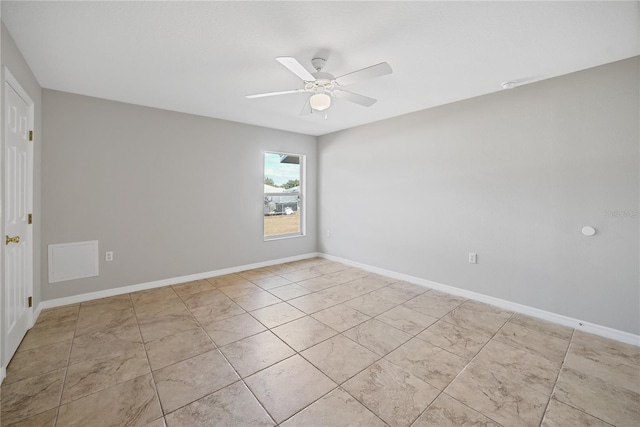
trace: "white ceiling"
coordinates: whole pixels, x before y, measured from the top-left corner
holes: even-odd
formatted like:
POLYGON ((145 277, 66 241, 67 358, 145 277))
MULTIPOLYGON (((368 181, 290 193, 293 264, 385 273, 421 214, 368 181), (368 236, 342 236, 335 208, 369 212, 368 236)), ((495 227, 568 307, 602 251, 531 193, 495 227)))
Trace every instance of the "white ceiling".
POLYGON ((23 2, 2 1, 2 18, 41 85, 46 88, 315 135, 319 135, 500 90, 502 81, 515 80, 524 84, 639 55, 639 5, 638 1, 610 2, 248 2, 119 2, 23 2), (308 94, 296 94, 245 100, 246 94, 302 88, 302 81, 273 59, 278 56, 294 56, 312 72, 310 60, 320 52, 326 52, 328 61, 324 71, 338 76, 385 60, 393 67, 393 74, 348 86, 352 91, 379 99, 370 109, 336 99, 325 121, 324 114, 299 116, 308 94))

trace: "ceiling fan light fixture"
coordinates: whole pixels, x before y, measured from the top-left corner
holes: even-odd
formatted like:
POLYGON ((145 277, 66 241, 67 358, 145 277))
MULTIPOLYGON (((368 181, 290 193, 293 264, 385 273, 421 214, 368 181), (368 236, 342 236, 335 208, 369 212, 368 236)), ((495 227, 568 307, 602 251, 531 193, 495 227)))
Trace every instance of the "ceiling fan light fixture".
POLYGON ((325 110, 330 107, 331 103, 331 97, 324 93, 318 93, 311 96, 310 101, 311 106, 314 110, 321 111, 325 110))

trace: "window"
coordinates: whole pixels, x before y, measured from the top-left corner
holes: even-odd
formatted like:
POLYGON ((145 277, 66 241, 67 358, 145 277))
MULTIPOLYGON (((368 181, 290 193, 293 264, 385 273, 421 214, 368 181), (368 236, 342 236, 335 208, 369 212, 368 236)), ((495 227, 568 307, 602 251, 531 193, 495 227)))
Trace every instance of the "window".
POLYGON ((264 239, 268 240, 276 238, 292 237, 304 235, 304 196, 303 192, 304 184, 304 176, 305 156, 282 153, 274 153, 266 152, 264 156, 264 206, 263 210, 264 222, 264 239))

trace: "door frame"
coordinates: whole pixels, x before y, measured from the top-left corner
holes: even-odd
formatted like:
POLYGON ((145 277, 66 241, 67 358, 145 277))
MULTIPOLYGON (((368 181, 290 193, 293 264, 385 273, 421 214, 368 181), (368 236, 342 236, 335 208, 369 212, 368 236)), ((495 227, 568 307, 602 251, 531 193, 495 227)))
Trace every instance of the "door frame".
MULTIPOLYGON (((7 67, 3 67, 4 76, 2 84, 2 142, 0 146, 0 191, 1 195, 0 222, 0 236, 5 234, 5 217, 4 213, 5 197, 5 171, 6 119, 6 96, 5 89, 8 84, 28 106, 28 128, 34 130, 35 118, 35 103, 7 67)), ((34 165, 35 145, 38 135, 34 133, 33 139, 28 162, 29 171, 28 178, 27 212, 33 213, 34 179, 34 165)), ((27 230, 29 245, 27 252, 27 290, 29 295, 33 295, 33 282, 34 236, 33 223, 27 230)), ((1 363, 0 382, 4 379, 8 362, 5 358, 7 331, 6 319, 2 318, 0 322, 0 333, 2 342, 0 356, 1 363)), ((5 270, 5 245, 0 245, 0 276, 2 280, 2 286, 0 290, 0 303, 3 308, 2 312, 6 314, 5 282, 4 278, 5 270)), ((35 307, 28 308, 27 317, 28 328, 32 328, 34 321, 34 313, 35 307)))

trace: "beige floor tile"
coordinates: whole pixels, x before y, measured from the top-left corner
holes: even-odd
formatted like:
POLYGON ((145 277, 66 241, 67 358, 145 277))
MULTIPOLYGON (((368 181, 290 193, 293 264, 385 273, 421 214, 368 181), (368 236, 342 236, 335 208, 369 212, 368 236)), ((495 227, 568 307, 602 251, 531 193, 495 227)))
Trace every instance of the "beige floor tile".
POLYGON ((336 384, 300 356, 295 355, 245 379, 248 386, 278 424, 325 394, 337 386, 336 384))
POLYGON ((360 287, 352 286, 352 283, 346 283, 321 291, 315 294, 319 296, 327 299, 332 301, 336 304, 345 302, 364 295, 371 291, 366 290, 362 290, 360 287))
POLYGON ((97 306, 81 307, 79 314, 75 333, 75 337, 98 331, 120 326, 124 326, 135 322, 135 317, 132 304, 126 300, 126 304, 122 301, 117 301, 117 303, 108 304, 104 304, 97 306))
POLYGON ((152 370, 156 370, 181 361, 212 350, 216 347, 212 342, 208 335, 200 328, 193 329, 166 336, 156 340, 145 343, 145 347, 152 370))
POLYGON ((403 306, 397 306, 377 316, 376 319, 412 335, 416 335, 437 321, 438 319, 417 312, 403 306))
POLYGON ((495 336, 495 340, 538 354, 546 358, 555 363, 562 363, 569 345, 569 339, 561 339, 554 336, 542 333, 526 328, 514 323, 507 322, 495 336))
POLYGON ((74 339, 73 341, 69 363, 74 364, 105 356, 115 352, 122 351, 138 347, 142 340, 137 324, 117 327, 80 336, 74 339))
POLYGON ((636 365, 633 360, 620 354, 610 353, 600 348, 596 348, 574 342, 572 343, 563 366, 572 370, 592 376, 596 377, 604 381, 629 390, 640 395, 640 366, 636 365))
POLYGON ((507 379, 521 383, 531 388, 548 397, 550 396, 557 377, 560 370, 560 363, 552 362, 546 358, 538 354, 515 348, 495 340, 491 340, 480 352, 473 361, 471 366, 475 365, 507 379))
POLYGON ((291 284, 293 283, 289 280, 288 280, 283 277, 275 275, 277 276, 273 276, 260 279, 252 280, 252 282, 263 289, 268 290, 278 287, 291 284))
POLYGON ((304 280, 309 279, 323 275, 324 273, 315 268, 311 267, 312 268, 307 268, 290 272, 284 272, 279 275, 293 282, 298 282, 304 280))
POLYGON ((251 315, 263 324, 268 328, 272 328, 299 318, 304 317, 304 313, 288 304, 283 302, 281 303, 262 308, 251 312, 251 315))
POLYGON ((342 333, 347 337, 372 351, 380 356, 384 356, 407 341, 412 338, 412 336, 375 319, 372 319, 342 333))
POLYGON ((250 311, 276 304, 282 302, 282 300, 268 292, 260 290, 259 292, 253 292, 249 294, 236 297, 231 297, 235 302, 245 310, 250 311))
POLYGON ((163 395, 169 425, 310 425, 384 425, 384 415, 391 425, 405 425, 417 417, 413 426, 481 425, 604 426, 635 425, 640 417, 640 348, 498 308, 368 272, 321 258, 315 258, 127 294, 42 311, 12 360, 1 390, 2 425, 26 426, 81 425, 134 425, 164 427, 165 419, 157 390, 163 395), (245 379, 261 396, 258 401, 239 376, 245 379), (376 312, 375 319, 349 306, 357 303, 360 310, 376 312), (429 405, 440 388, 445 391, 429 405))
POLYGON ((186 297, 193 294, 205 291, 210 291, 215 289, 215 286, 206 280, 197 280, 171 286, 175 292, 175 293, 181 297, 186 297))
POLYGON ((324 276, 330 279, 335 282, 333 283, 340 284, 345 283, 368 276, 370 274, 363 270, 357 268, 351 267, 324 276))
POLYGON ((549 322, 519 313, 516 313, 509 321, 509 323, 513 323, 531 330, 558 338, 562 340, 570 340, 573 333, 573 328, 549 322))
POLYGON ((40 314, 34 326, 36 328, 51 326, 68 322, 76 322, 81 304, 75 304, 71 305, 48 309, 43 310, 40 314))
POLYGON ((64 378, 65 369, 60 369, 40 376, 28 378, 11 384, 3 385, 0 390, 1 397, 0 408, 0 418, 3 424, 11 424, 32 416, 41 413, 58 406, 64 378))
POLYGON ((386 356, 385 359, 401 367, 412 374, 442 391, 467 364, 466 360, 459 357, 427 342, 414 338, 401 346, 386 356))
POLYGON ((239 275, 234 273, 235 274, 230 274, 226 275, 218 276, 206 279, 209 282, 218 288, 237 284, 241 284, 249 282, 248 280, 239 275))
POLYGON ((439 393, 437 389, 397 366, 384 360, 380 360, 342 385, 343 388, 384 421, 391 426, 408 426, 412 424, 426 407, 436 398, 439 393))
POLYGON ((63 405, 60 408, 57 425, 62 426, 90 426, 94 427, 122 425, 143 425, 162 417, 160 406, 153 385, 151 374, 136 378, 63 405))
POLYGON ((446 394, 497 422, 502 425, 525 426, 539 426, 548 401, 548 397, 532 389, 521 383, 509 380, 491 373, 491 372, 476 366, 468 366, 445 390, 446 394))
POLYGON ((223 346, 266 330, 264 326, 248 313, 244 313, 239 315, 210 323, 204 325, 204 329, 214 342, 219 346, 223 346))
POLYGON ((341 291, 341 293, 337 293, 337 295, 343 295, 349 299, 366 294, 385 287, 388 286, 389 282, 370 276, 366 276, 337 286, 324 291, 329 292, 336 292, 341 291))
POLYGON ((345 270, 349 268, 347 265, 338 262, 328 261, 315 266, 314 268, 324 275, 337 273, 337 272, 345 270))
POLYGON ((187 405, 167 415, 166 418, 168 427, 199 427, 222 426, 226 427, 269 426, 276 425, 251 393, 242 382, 237 382, 214 393, 187 405))
POLYGON ((387 425, 364 406, 342 389, 338 388, 323 397, 286 421, 280 425, 283 427, 296 427, 325 426, 338 427, 342 426, 363 427, 384 427, 387 425))
POLYGON ((640 417, 640 395, 623 387, 612 384, 594 376, 579 372, 569 368, 563 368, 557 381, 553 396, 559 401, 574 407, 595 417, 614 425, 623 426, 636 425, 640 417))
POLYGON ((254 280, 258 280, 266 278, 275 276, 275 273, 267 267, 257 268, 259 269, 248 270, 237 273, 237 275, 242 277, 254 283, 254 280))
POLYGON ((34 327, 28 331, 20 344, 17 352, 28 350, 46 345, 55 344, 72 339, 74 336, 76 325, 76 320, 70 317, 66 319, 58 322, 54 321, 47 322, 34 327))
POLYGON ((196 319, 203 325, 245 313, 245 310, 243 309, 230 299, 225 296, 223 298, 213 304, 199 307, 191 309, 191 312, 196 319))
POLYGON ((256 285, 250 282, 240 283, 222 287, 217 288, 222 292, 229 297, 233 299, 237 299, 237 298, 250 295, 254 293, 264 292, 264 290, 256 285))
POLYGON ((404 304, 406 307, 430 316, 440 318, 453 310, 463 303, 467 299, 434 290, 431 290, 423 294, 412 299, 404 304))
POLYGON ((172 412, 180 407, 199 399, 224 387, 238 380, 238 376, 217 349, 157 370, 153 374, 164 414, 172 412))
POLYGON ((269 270, 278 275, 282 274, 283 273, 295 271, 305 268, 304 266, 299 264, 300 263, 294 263, 288 262, 290 263, 284 263, 267 267, 269 270))
POLYGON ((411 427, 500 427, 500 425, 474 410, 443 393, 434 401, 411 427))
POLYGON ((336 383, 341 384, 379 359, 380 357, 364 347, 341 335, 339 335, 314 346, 300 353, 305 358, 308 360, 336 383))
POLYGON ((396 306, 396 304, 386 299, 376 296, 372 292, 347 301, 343 304, 349 307, 361 312, 369 316, 376 316, 387 311, 396 306))
POLYGON ((156 303, 167 300, 177 300, 181 301, 177 294, 174 290, 172 286, 165 286, 136 292, 130 294, 131 300, 134 306, 138 306, 143 305, 156 303))
POLYGON ((586 374, 597 377, 605 381, 628 389, 636 393, 640 393, 640 347, 630 345, 584 333, 580 331, 575 333, 564 366, 586 374))
POLYGON ((9 427, 54 427, 55 425, 58 410, 57 407, 41 413, 9 425, 3 424, 9 427))
POLYGON ((514 313, 502 310, 501 309, 473 301, 467 301, 442 318, 441 320, 470 329, 478 329, 490 334, 493 334, 499 330, 514 313))
POLYGON ((164 314, 183 311, 186 307, 182 300, 174 292, 174 295, 170 297, 159 298, 155 299, 145 299, 138 303, 134 303, 134 308, 138 321, 143 321, 155 318, 164 314))
POLYGON ((320 293, 325 291, 320 292, 306 295, 296 298, 288 300, 288 303, 307 314, 312 314, 340 303, 328 295, 320 293))
POLYGON ((166 425, 164 417, 162 417, 147 424, 143 427, 166 427, 166 425))
POLYGON ((145 342, 157 340, 169 335, 197 328, 200 326, 192 314, 185 308, 178 311, 169 312, 155 317, 139 321, 140 331, 145 342))
POLYGON ((572 344, 580 345, 590 347, 602 357, 613 358, 627 365, 634 365, 640 367, 640 347, 624 343, 603 337, 579 331, 575 331, 572 340, 572 344))
POLYGON ((331 337, 336 335, 337 332, 314 318, 307 316, 272 329, 273 334, 274 333, 287 344, 295 350, 299 352, 331 337))
POLYGON ((611 425, 570 406, 562 403, 554 399, 551 399, 541 426, 544 427, 565 427, 570 426, 593 427, 611 427, 611 425))
POLYGON ((313 292, 318 292, 338 285, 346 282, 335 278, 334 275, 340 273, 335 273, 331 275, 326 275, 312 278, 306 280, 298 281, 297 284, 313 292))
POLYGON ((311 315, 317 320, 319 320, 339 332, 343 332, 370 319, 371 317, 364 314, 343 304, 341 304, 317 312, 311 315))
POLYGON ((277 297, 282 299, 287 300, 309 294, 311 291, 297 284, 292 284, 274 288, 269 290, 269 292, 277 297))
POLYGON ((475 329, 470 329, 440 320, 418 335, 416 337, 424 340, 466 359, 470 361, 491 338, 491 334, 475 329))
POLYGON ((243 378, 295 354, 295 352, 270 331, 263 332, 219 348, 225 356, 243 378))
POLYGON ((6 377, 3 383, 5 385, 9 384, 28 378, 40 375, 66 367, 68 361, 72 340, 67 340, 56 344, 52 344, 28 350, 15 353, 7 368, 6 377))
POLYGON ((210 305, 217 304, 222 300, 229 298, 218 289, 210 289, 187 295, 181 297, 186 307, 192 310, 196 308, 210 305))
POLYGON ((396 304, 401 304, 411 299, 428 291, 430 289, 406 282, 400 281, 379 289, 371 293, 374 295, 388 300, 396 304))
POLYGON ((150 368, 143 345, 139 343, 136 347, 129 349, 112 353, 106 356, 98 357, 89 361, 73 364, 68 367, 61 402, 66 403, 83 397, 93 393, 127 381, 150 372, 150 368))

